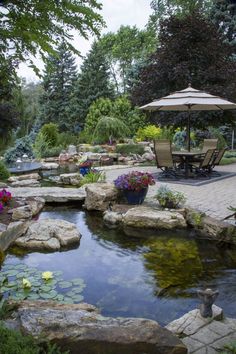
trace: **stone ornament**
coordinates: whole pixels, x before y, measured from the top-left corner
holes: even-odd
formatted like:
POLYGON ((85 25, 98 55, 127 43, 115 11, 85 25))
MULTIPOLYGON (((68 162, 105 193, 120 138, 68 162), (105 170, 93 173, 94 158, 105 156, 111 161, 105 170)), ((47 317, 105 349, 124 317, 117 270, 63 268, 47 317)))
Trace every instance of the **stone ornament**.
POLYGON ((198 296, 203 303, 200 306, 200 312, 201 316, 205 318, 214 316, 213 315, 212 306, 216 299, 219 294, 219 292, 218 290, 214 291, 213 290, 208 288, 209 289, 203 290, 198 290, 197 292, 198 296))

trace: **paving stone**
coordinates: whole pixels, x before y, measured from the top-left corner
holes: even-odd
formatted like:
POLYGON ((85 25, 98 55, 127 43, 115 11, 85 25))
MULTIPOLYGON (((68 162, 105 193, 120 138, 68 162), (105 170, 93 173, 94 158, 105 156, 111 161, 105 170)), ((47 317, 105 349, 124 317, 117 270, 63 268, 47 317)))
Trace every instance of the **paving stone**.
POLYGON ((236 319, 230 318, 225 318, 224 323, 231 328, 232 328, 232 330, 236 331, 236 319))
POLYGON ((222 337, 228 335, 233 332, 233 329, 227 325, 219 321, 213 321, 206 327, 209 329, 222 337))
POLYGON ((223 348, 223 346, 232 342, 236 340, 236 333, 233 333, 229 335, 219 339, 215 341, 209 346, 214 349, 219 349, 223 348))
POLYGON ((182 341, 187 347, 188 348, 188 352, 189 354, 195 352, 195 351, 201 349, 199 348, 204 348, 205 346, 204 344, 198 341, 193 339, 190 337, 186 337, 182 339, 182 341))
POLYGON ((200 329, 197 333, 193 334, 190 338, 198 341, 203 343, 207 345, 210 344, 219 339, 219 334, 212 332, 208 327, 210 326, 206 326, 206 327, 200 329))
POLYGON ((207 347, 203 347, 198 350, 193 352, 195 354, 208 354, 208 348, 207 347))

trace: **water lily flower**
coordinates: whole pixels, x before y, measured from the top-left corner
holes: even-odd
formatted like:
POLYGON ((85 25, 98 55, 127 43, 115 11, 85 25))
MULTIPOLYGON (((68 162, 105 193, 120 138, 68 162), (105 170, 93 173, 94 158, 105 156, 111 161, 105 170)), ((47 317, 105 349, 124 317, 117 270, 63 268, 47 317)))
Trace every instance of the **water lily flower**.
POLYGON ((53 273, 50 271, 46 271, 42 273, 42 279, 47 280, 49 280, 53 278, 53 273))
POLYGON ((31 283, 28 279, 24 278, 23 277, 22 282, 23 288, 27 289, 31 288, 31 283))

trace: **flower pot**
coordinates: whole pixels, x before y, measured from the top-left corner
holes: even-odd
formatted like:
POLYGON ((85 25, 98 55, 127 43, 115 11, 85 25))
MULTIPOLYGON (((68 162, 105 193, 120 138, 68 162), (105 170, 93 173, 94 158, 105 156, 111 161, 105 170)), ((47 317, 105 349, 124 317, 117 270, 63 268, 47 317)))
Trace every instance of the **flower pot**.
POLYGON ((134 190, 123 190, 123 193, 129 205, 130 204, 134 205, 137 204, 142 204, 147 194, 148 188, 144 188, 138 191, 134 190))
POLYGON ((83 176, 84 176, 89 173, 89 172, 91 168, 90 166, 85 166, 83 167, 79 167, 80 174, 83 176))

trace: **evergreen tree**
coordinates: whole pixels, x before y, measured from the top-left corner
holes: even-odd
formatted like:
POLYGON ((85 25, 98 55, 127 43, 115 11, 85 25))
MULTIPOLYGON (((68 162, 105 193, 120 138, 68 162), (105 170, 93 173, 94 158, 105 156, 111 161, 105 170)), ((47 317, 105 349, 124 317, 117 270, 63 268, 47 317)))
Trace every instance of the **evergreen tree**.
POLYGON ((90 50, 81 67, 81 72, 79 75, 78 80, 76 86, 75 96, 76 104, 76 113, 78 120, 79 125, 83 125, 91 104, 99 98, 110 98, 110 99, 114 97, 114 91, 109 81, 109 72, 107 63, 105 57, 102 52, 97 42, 94 42, 90 50))
POLYGON ((211 12, 210 17, 214 24, 216 24, 220 31, 222 33, 226 36, 227 40, 232 47, 233 47, 234 55, 236 55, 236 1, 234 0, 214 0, 211 12))
POLYGON ((41 100, 42 102, 42 123, 48 123, 52 122, 57 124, 61 130, 74 129, 75 113, 73 105, 74 101, 73 96, 75 82, 77 78, 77 74, 75 60, 65 43, 62 43, 58 48, 56 56, 49 56, 46 65, 43 80, 44 93, 41 100))

